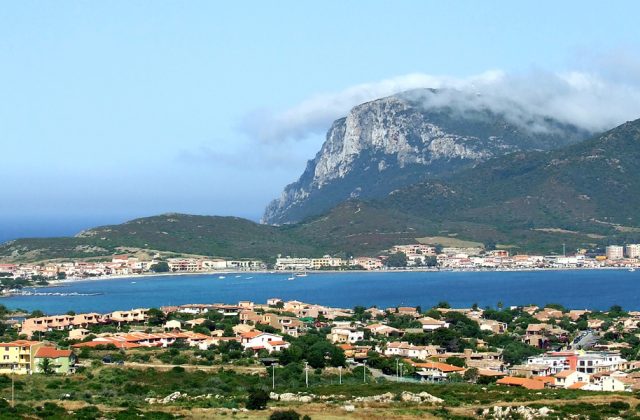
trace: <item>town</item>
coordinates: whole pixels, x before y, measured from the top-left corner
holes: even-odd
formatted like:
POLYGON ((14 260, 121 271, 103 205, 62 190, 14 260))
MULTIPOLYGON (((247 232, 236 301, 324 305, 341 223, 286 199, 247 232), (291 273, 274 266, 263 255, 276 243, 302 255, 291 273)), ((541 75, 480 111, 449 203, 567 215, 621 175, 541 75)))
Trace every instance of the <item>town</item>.
MULTIPOLYGON (((338 384, 376 384, 395 383, 399 386, 425 387, 421 393, 403 393, 402 401, 428 402, 437 405, 445 400, 437 393, 449 384, 463 384, 484 389, 558 390, 562 391, 628 393, 640 390, 640 313, 615 306, 604 312, 565 308, 559 305, 533 306, 451 308, 446 301, 432 307, 338 308, 292 300, 270 298, 264 303, 245 301, 234 303, 190 304, 116 311, 109 313, 73 313, 46 315, 38 311, 24 313, 0 308, 0 377, 29 378, 31 386, 38 387, 56 377, 82 377, 89 380, 117 369, 135 376, 146 369, 195 372, 215 370, 220 378, 223 370, 250 377, 271 391, 266 400, 285 401, 313 401, 308 386, 320 387, 338 384), (278 394, 285 390, 298 390, 296 394, 278 394)), ((135 396, 143 406, 182 404, 192 400, 181 390, 164 388, 155 393, 147 386, 148 392, 135 396)), ((89 404, 108 403, 110 394, 86 392, 83 398, 89 404)), ((250 403, 235 396, 220 397, 215 398, 232 398, 236 407, 250 407, 250 403)), ((357 401, 344 403, 349 411, 358 406, 357 401)))
POLYGON ((625 246, 612 245, 606 247, 604 254, 596 254, 581 250, 574 255, 538 255, 512 254, 507 250, 486 250, 480 247, 446 247, 418 244, 395 246, 378 256, 373 257, 365 256, 344 258, 327 255, 318 258, 279 256, 271 263, 258 260, 230 260, 201 257, 163 257, 158 254, 148 260, 125 254, 112 256, 110 261, 79 261, 32 263, 0 263, 0 294, 10 294, 33 281, 36 285, 47 285, 50 281, 165 273, 216 273, 254 271, 290 271, 295 272, 341 270, 364 270, 368 271, 401 269, 410 270, 501 270, 625 268, 633 271, 640 266, 640 244, 629 244, 625 246))

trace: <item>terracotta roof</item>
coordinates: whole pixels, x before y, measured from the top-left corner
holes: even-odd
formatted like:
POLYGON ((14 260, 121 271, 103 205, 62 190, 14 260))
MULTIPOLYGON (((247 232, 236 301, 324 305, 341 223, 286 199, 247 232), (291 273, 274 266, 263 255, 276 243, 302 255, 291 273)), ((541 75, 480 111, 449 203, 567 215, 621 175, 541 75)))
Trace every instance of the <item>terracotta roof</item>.
POLYGON ((242 334, 240 335, 244 338, 254 338, 264 333, 260 331, 250 331, 242 334))
POLYGON ((568 387, 567 389, 581 389, 589 383, 585 382, 576 382, 568 387))
POLYGON ((543 389, 545 384, 541 381, 531 379, 516 377, 507 376, 498 380, 496 383, 501 385, 520 386, 527 389, 543 389))
POLYGON ((52 347, 42 347, 38 349, 38 350, 35 356, 37 358, 50 358, 69 357, 73 354, 71 350, 59 350, 52 347))
POLYGON ((272 346, 279 346, 287 344, 287 342, 283 341, 271 341, 267 343, 272 346))
POLYGON ((555 375, 556 378, 566 378, 573 373, 577 371, 575 370, 564 370, 555 375))
POLYGON ((448 364, 439 362, 433 362, 419 363, 413 362, 409 360, 405 360, 410 363, 415 367, 418 368, 432 369, 436 369, 446 373, 449 372, 455 372, 464 371, 464 368, 448 364))

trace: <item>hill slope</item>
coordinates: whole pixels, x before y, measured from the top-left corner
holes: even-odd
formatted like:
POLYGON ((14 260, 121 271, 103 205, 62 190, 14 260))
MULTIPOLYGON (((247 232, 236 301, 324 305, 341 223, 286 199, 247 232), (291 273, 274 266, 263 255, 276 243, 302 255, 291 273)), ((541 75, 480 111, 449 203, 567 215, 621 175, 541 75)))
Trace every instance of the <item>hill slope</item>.
POLYGON ((50 238, 20 239, 0 245, 0 259, 11 261, 34 261, 57 258, 82 258, 113 255, 126 249, 133 250, 152 250, 233 258, 271 258, 279 253, 288 254, 313 254, 316 250, 313 245, 296 235, 289 229, 263 225, 245 219, 234 217, 200 216, 180 214, 170 214, 137 219, 119 225, 105 226, 87 230, 72 238, 50 238))
POLYGON ((430 221, 438 230, 429 233, 452 234, 485 242, 493 241, 539 249, 560 248, 562 241, 577 246, 601 245, 611 241, 626 242, 640 240, 640 179, 637 175, 640 171, 640 119, 622 125, 590 140, 558 150, 546 152, 519 152, 488 161, 445 180, 425 181, 395 192, 376 204, 380 207, 430 221))
MULTIPOLYGON (((588 134, 576 127, 561 124, 557 121, 530 116, 530 120, 514 122, 506 115, 492 111, 483 105, 468 107, 478 101, 477 97, 456 91, 441 91, 422 89, 403 93, 356 106, 346 117, 335 121, 327 134, 326 141, 314 159, 310 161, 298 181, 286 187, 280 198, 270 203, 265 212, 262 222, 276 224, 297 222, 314 215, 321 214, 349 198, 367 199, 384 197, 390 192, 430 177, 448 175, 494 157, 521 150, 547 150, 564 146, 587 138, 588 134)), ((519 115, 528 115, 526 110, 519 110, 519 115)))

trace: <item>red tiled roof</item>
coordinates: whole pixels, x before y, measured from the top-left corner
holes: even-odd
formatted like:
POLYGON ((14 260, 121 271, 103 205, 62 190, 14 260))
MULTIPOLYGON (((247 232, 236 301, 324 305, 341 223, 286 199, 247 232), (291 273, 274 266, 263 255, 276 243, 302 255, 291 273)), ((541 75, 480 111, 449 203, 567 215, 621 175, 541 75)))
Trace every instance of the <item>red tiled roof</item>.
POLYGON ((69 357, 73 354, 71 350, 59 350, 52 347, 42 347, 38 349, 38 350, 35 356, 37 358, 50 358, 69 357))
POLYGON ((586 382, 576 382, 568 387, 567 389, 580 389, 589 384, 586 382))
POLYGON ((498 380, 496 383, 501 385, 520 386, 527 389, 543 389, 545 384, 541 381, 531 379, 507 376, 498 380))
POLYGON ((455 372, 464 371, 464 368, 448 364, 439 362, 433 362, 419 363, 413 362, 408 359, 406 361, 412 364, 415 368, 435 369, 439 370, 443 372, 455 372))

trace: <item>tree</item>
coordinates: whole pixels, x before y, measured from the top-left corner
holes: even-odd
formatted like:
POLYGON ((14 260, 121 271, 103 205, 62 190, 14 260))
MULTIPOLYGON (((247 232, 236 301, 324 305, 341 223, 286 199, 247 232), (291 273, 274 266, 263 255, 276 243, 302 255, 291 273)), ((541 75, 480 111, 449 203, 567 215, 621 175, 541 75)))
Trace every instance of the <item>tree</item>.
POLYGON ((161 261, 151 265, 150 269, 152 272, 159 273, 169 272, 170 268, 167 262, 161 261))
POLYGON ((437 260, 438 259, 434 256, 426 256, 428 257, 424 257, 424 265, 428 267, 436 267, 438 263, 437 260))
POLYGON ((159 325, 163 324, 166 320, 166 316, 164 312, 159 309, 155 308, 150 308, 147 313, 149 325, 159 325))
POLYGON ((50 375, 54 373, 54 368, 52 364, 50 359, 45 357, 42 361, 41 361, 39 366, 42 372, 46 375, 50 375))
POLYGON ((406 267, 407 265, 407 259, 406 254, 401 252, 397 252, 390 255, 386 261, 386 265, 389 267, 406 267))
POLYGON ((464 380, 472 383, 476 383, 477 380, 479 375, 479 371, 477 368, 473 367, 468 369, 464 372, 463 378, 464 380))
POLYGON ((460 357, 452 356, 447 358, 446 358, 445 362, 448 364, 459 367, 464 367, 465 365, 465 359, 460 357))
POLYGON ((262 389, 256 388, 251 388, 248 393, 248 397, 246 405, 246 408, 250 410, 260 410, 265 409, 270 398, 269 393, 262 389))

